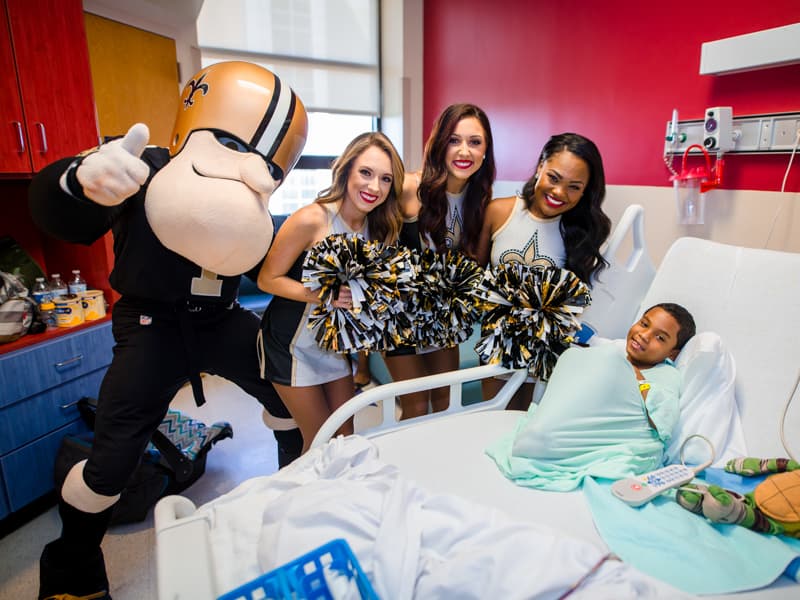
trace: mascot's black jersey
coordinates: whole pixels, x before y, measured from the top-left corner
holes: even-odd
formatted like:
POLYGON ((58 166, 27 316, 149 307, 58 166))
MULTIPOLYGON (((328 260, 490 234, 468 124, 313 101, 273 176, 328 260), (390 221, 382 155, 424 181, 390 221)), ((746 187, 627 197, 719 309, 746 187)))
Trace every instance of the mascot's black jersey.
MULTIPOLYGON (((240 276, 226 276, 204 273, 201 267, 165 247, 158 239, 147 221, 144 204, 150 178, 170 160, 167 148, 147 147, 140 158, 151 168, 150 177, 138 192, 116 207, 105 207, 95 203, 85 197, 75 177, 76 166, 81 159, 67 158, 48 165, 33 179, 29 192, 30 209, 34 220, 41 229, 56 237, 73 243, 90 244, 104 235, 109 229, 113 231, 115 264, 109 278, 112 287, 124 296, 170 304, 186 302, 192 303, 229 305, 237 298, 240 276), (209 288, 219 288, 219 292, 212 295, 191 293, 202 277, 216 279, 209 288), (60 178, 66 170, 67 186, 72 194, 65 192, 60 185, 60 178)), ((257 265, 247 274, 255 277, 261 265, 257 265)))

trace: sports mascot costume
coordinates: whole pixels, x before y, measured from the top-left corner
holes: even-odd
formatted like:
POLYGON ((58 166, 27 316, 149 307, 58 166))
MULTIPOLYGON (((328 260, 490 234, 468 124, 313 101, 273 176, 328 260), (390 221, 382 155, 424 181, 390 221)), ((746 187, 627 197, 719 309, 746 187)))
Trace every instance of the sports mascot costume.
POLYGON ((169 148, 147 146, 149 132, 145 124, 134 125, 125 136, 86 153, 55 162, 35 176, 30 187, 30 207, 34 220, 45 232, 70 242, 88 244, 113 230, 115 261, 109 283, 122 295, 113 310, 114 357, 100 389, 95 428, 95 441, 90 457, 71 468, 60 490, 61 537, 46 546, 41 556, 39 598, 111 598, 100 544, 107 530, 111 511, 178 389, 189 380, 198 405, 204 402, 200 372, 213 373, 228 379, 259 400, 270 415, 282 467, 300 454, 303 438, 271 384, 260 379, 255 342, 260 319, 236 303, 241 274, 255 278, 273 237, 273 223, 267 207, 270 195, 297 162, 307 137, 307 116, 301 100, 271 72, 256 65, 239 61, 218 63, 200 71, 184 88, 169 148))

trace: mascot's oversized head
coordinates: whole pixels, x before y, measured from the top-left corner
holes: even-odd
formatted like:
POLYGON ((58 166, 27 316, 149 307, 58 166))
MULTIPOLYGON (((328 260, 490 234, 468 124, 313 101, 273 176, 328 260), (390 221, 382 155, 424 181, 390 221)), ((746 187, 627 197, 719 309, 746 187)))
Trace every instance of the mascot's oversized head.
POLYGON ((148 221, 156 235, 165 246, 211 272, 223 275, 238 275, 254 267, 267 252, 273 236, 272 221, 268 211, 268 201, 272 193, 298 161, 306 140, 308 123, 305 108, 294 92, 269 70, 251 63, 233 61, 213 64, 197 73, 184 88, 169 148, 171 161, 155 174, 148 189, 145 204, 148 221))

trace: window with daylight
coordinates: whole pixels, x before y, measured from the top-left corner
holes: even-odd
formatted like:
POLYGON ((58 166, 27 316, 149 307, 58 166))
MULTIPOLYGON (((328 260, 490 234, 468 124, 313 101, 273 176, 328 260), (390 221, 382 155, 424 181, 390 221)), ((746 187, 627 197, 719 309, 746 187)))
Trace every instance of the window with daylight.
POLYGON ((226 60, 244 60, 262 65, 275 73, 297 93, 309 114, 309 136, 301 159, 269 201, 272 214, 288 214, 313 200, 318 192, 330 185, 330 165, 351 139, 362 132, 376 130, 378 126, 380 99, 379 40, 379 0, 204 0, 197 22, 197 31, 203 66, 226 60))

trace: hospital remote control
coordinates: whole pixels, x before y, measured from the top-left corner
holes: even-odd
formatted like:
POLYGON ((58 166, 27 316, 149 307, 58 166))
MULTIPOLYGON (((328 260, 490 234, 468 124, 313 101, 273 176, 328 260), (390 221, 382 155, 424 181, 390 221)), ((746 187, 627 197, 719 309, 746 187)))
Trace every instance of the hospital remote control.
POLYGON ((640 476, 618 480, 611 487, 612 494, 633 507, 641 506, 663 492, 673 488, 678 487, 693 480, 696 475, 695 470, 682 464, 673 464, 640 476))

